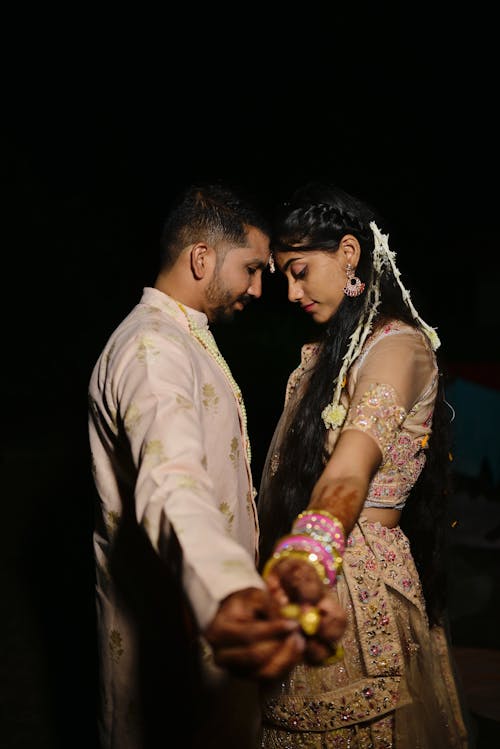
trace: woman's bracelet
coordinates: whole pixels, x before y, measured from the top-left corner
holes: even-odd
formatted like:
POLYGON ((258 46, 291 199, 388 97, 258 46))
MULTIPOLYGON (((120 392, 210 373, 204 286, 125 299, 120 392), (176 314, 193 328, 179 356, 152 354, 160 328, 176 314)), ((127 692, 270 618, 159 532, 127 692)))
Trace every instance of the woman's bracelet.
POLYGON ((331 548, 335 548, 341 557, 345 550, 345 531, 343 525, 340 520, 327 511, 311 508, 299 514, 294 523, 292 529, 292 533, 305 533, 331 548))
POLYGON ((291 548, 285 548, 280 550, 276 550, 266 563, 263 570, 262 576, 265 580, 269 575, 276 564, 285 559, 299 559, 308 563, 314 568, 319 578, 323 584, 329 585, 330 581, 324 566, 319 560, 315 554, 303 549, 291 548))
POLYGON ((345 548, 345 535, 344 528, 340 520, 327 511, 311 508, 299 514, 293 524, 291 533, 283 537, 277 542, 273 554, 264 567, 263 574, 264 580, 277 563, 287 558, 301 559, 314 567, 320 579, 324 584, 333 586, 342 569, 343 555, 345 548))
POLYGON ((275 554, 285 551, 292 550, 305 552, 310 555, 309 558, 310 563, 317 561, 321 564, 326 573, 326 577, 330 585, 334 585, 337 575, 341 571, 342 559, 336 550, 332 547, 328 548, 322 543, 310 536, 296 533, 293 533, 282 538, 277 544, 275 548, 275 554))

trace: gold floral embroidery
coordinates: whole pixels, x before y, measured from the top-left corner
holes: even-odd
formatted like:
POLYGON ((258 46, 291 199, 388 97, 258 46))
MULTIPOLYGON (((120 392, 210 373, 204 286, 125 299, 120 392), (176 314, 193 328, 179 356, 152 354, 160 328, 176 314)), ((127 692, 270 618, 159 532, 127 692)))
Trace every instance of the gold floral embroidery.
POLYGON ((235 467, 237 467, 239 459, 239 444, 236 437, 231 440, 230 459, 235 467))
POLYGON ((226 518, 229 533, 231 531, 231 527, 233 523, 234 519, 234 513, 230 509, 228 502, 223 502, 219 505, 219 509, 226 518))
POLYGON ((202 402, 206 409, 209 410, 211 409, 216 412, 219 400, 215 388, 212 384, 206 383, 202 387, 202 391, 203 395, 202 402))
POLYGON ((193 406, 193 402, 181 395, 177 394, 176 398, 176 402, 179 407, 187 410, 192 408, 193 406))
POLYGON ((370 386, 360 399, 355 408, 350 408, 346 421, 345 428, 355 428, 368 433, 373 437, 379 446, 385 457, 389 448, 394 441, 396 432, 406 416, 406 410, 398 404, 396 390, 390 385, 377 383, 370 386))
POLYGON ((127 409, 125 413, 124 420, 124 425, 126 430, 128 434, 132 434, 137 426, 141 418, 141 413, 138 407, 132 402, 127 409))
POLYGON ((408 495, 419 476, 425 464, 426 456, 420 440, 402 429, 388 450, 383 463, 371 482, 365 506, 394 508, 401 509, 408 495))
POLYGON ((124 652, 123 643, 122 637, 120 633, 117 629, 112 629, 110 632, 109 641, 109 645, 111 658, 114 663, 118 663, 120 659, 124 652))
POLYGON ((233 377, 230 368, 219 350, 213 334, 208 327, 199 326, 195 321, 187 312, 184 306, 179 301, 177 305, 184 315, 188 323, 190 332, 198 341, 221 368, 231 387, 238 403, 243 435, 243 443, 245 448, 248 465, 251 461, 251 448, 248 436, 247 423, 247 415, 241 391, 233 377))
POLYGON ((186 475, 179 478, 176 485, 180 488, 186 488, 195 490, 199 489, 198 482, 191 476, 186 475))
POLYGON ((158 463, 165 459, 165 455, 163 449, 163 443, 159 440, 151 440, 150 442, 146 443, 145 447, 144 454, 145 459, 149 459, 150 462, 154 462, 158 463))
POLYGON ((152 338, 146 335, 141 336, 138 342, 137 353, 137 358, 142 364, 148 359, 158 356, 159 350, 152 338))
POLYGON ((253 508, 253 503, 255 499, 257 493, 255 489, 252 489, 252 491, 248 491, 246 495, 246 509, 248 517, 252 518, 254 513, 253 508))

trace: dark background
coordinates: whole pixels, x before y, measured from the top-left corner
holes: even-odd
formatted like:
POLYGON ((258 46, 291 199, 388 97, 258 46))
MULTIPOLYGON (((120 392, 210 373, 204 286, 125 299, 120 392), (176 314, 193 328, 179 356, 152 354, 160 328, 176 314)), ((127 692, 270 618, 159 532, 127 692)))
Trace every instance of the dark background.
MULTIPOLYGON (((253 192, 267 209, 295 184, 310 177, 324 176, 372 203, 387 217, 392 249, 422 317, 438 328, 446 370, 498 392, 500 367, 498 221, 497 78, 492 21, 480 3, 464 12, 416 6, 412 11, 384 3, 302 9, 275 9, 282 18, 271 26, 267 9, 208 11, 192 8, 183 17, 153 16, 132 7, 127 13, 59 16, 13 20, 4 69, 2 141, 4 172, 2 279, 7 303, 4 318, 2 441, 3 492, 1 679, 2 748, 94 747, 95 652, 93 612, 92 497, 87 447, 86 392, 92 366, 111 331, 154 280, 159 233, 169 200, 186 184, 199 177, 225 178, 253 192)), ((263 298, 244 311, 233 326, 214 331, 246 399, 256 484, 272 430, 280 412, 287 374, 295 366, 308 325, 286 301, 282 280, 266 276, 263 298)), ((467 565, 452 586, 452 632, 457 646, 497 649, 499 577, 492 578, 487 593, 472 610, 462 603, 461 581, 475 582, 467 565)), ((496 511, 500 495, 490 473, 464 477, 457 471, 459 491, 496 511)), ((487 543, 473 550, 476 573, 484 580, 498 565, 498 547, 487 543)), ((455 544, 451 562, 464 565, 472 546, 455 544)))

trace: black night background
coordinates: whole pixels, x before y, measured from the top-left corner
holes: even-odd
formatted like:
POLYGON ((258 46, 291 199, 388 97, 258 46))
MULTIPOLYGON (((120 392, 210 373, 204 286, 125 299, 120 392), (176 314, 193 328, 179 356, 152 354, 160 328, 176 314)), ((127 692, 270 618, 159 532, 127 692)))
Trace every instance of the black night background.
MULTIPOLYGON (((500 452, 500 344, 498 218, 497 76, 492 21, 476 3, 473 16, 416 7, 412 13, 385 4, 356 4, 341 13, 333 6, 302 18, 286 7, 288 22, 270 25, 265 17, 238 20, 213 12, 207 27, 201 18, 172 21, 128 17, 58 19, 60 31, 16 23, 3 70, 2 158, 4 163, 2 280, 8 297, 3 320, 2 497, 3 541, 1 545, 1 745, 7 749, 93 749, 95 685, 91 482, 87 443, 87 385, 94 362, 110 333, 154 280, 160 229, 170 198, 195 178, 225 178, 253 193, 267 210, 296 183, 321 175, 374 204, 386 217, 399 266, 421 316, 439 330, 455 420, 454 470, 457 488, 450 507, 450 626, 481 747, 499 736, 500 452)), ((288 302, 282 280, 267 275, 263 295, 230 326, 213 331, 247 402, 255 484, 283 401, 286 378, 296 363, 308 325, 288 302)))

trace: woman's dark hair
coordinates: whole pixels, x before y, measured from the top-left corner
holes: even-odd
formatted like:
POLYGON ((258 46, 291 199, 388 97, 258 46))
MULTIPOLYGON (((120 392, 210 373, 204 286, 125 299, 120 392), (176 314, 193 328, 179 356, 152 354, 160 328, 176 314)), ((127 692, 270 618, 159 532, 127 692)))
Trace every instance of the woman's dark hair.
MULTIPOLYGON (((360 321, 365 303, 362 295, 344 299, 331 319, 322 327, 316 366, 310 374, 306 390, 296 407, 281 449, 278 470, 270 480, 269 493, 280 501, 266 502, 259 509, 261 532, 260 560, 264 563, 270 556, 277 538, 288 533, 297 514, 306 507, 313 488, 325 465, 325 427, 321 415, 324 408, 331 400, 334 374, 339 372, 352 335, 360 321)), ((371 207, 334 186, 318 183, 309 183, 295 192, 290 200, 283 204, 277 212, 271 234, 271 248, 276 251, 287 251, 300 244, 301 252, 316 249, 336 252, 343 236, 348 233, 354 235, 361 244, 361 255, 355 273, 368 287, 374 272, 372 257, 374 242, 370 222, 374 220, 381 229, 380 218, 371 207)), ((438 620, 444 605, 444 569, 442 551, 449 438, 445 433, 446 419, 442 382, 440 384, 433 420, 433 432, 428 444, 426 464, 407 501, 401 523, 410 540, 412 551, 421 579, 429 616, 433 622, 438 620)), ((380 278, 381 300, 374 323, 394 317, 418 329, 420 323, 413 318, 402 297, 400 289, 391 273, 383 273, 380 278)))

